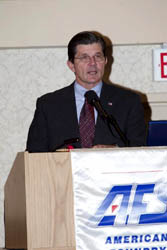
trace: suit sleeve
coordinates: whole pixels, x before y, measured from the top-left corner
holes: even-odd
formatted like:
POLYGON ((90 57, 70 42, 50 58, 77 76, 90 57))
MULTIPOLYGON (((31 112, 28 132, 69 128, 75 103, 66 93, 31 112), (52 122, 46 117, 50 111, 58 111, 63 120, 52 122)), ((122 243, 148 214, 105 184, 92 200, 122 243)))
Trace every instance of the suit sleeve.
POLYGON ((135 97, 131 103, 130 104, 129 114, 127 118, 126 134, 129 141, 129 146, 145 146, 146 144, 146 128, 144 118, 144 109, 139 96, 135 96, 135 97))
POLYGON ((27 151, 32 152, 48 152, 49 150, 48 144, 49 146, 48 140, 47 121, 47 119, 43 108, 43 104, 40 99, 38 99, 36 104, 36 108, 35 112, 34 117, 31 124, 29 129, 27 142, 26 149, 27 151))

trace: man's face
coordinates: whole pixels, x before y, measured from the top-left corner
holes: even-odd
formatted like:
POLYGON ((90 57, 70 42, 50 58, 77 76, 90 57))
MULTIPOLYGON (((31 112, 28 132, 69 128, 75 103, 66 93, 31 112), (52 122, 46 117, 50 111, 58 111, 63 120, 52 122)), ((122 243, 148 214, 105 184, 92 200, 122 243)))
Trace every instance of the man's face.
POLYGON ((107 58, 104 58, 102 48, 100 44, 98 43, 92 43, 94 44, 82 45, 77 45, 76 49, 76 53, 73 64, 70 60, 67 63, 70 69, 74 72, 76 76, 76 80, 79 84, 88 89, 90 89, 98 84, 102 79, 104 73, 104 69, 107 62, 107 58))

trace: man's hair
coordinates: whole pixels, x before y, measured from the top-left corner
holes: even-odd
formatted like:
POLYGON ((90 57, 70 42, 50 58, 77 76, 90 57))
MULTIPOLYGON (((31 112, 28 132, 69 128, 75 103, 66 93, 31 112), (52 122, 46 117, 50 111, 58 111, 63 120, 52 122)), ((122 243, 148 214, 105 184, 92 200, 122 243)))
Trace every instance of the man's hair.
POLYGON ((74 58, 77 52, 77 45, 86 45, 95 43, 99 43, 101 45, 104 56, 106 57, 106 44, 102 36, 99 34, 95 32, 88 31, 84 31, 77 34, 73 37, 72 38, 69 42, 68 47, 68 60, 72 62, 72 63, 74 62, 74 58))

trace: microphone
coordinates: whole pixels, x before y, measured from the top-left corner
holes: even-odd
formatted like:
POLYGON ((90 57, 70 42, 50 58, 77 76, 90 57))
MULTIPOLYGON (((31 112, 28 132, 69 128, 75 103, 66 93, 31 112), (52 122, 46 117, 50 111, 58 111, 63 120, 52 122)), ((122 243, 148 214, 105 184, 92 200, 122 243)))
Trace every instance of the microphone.
POLYGON ((90 90, 85 93, 85 97, 87 98, 88 103, 95 107, 99 114, 102 118, 106 119, 108 118, 108 114, 107 113, 103 108, 100 102, 100 100, 95 91, 91 90, 90 90))
POLYGON ((108 125, 111 132, 112 133, 111 125, 113 125, 113 126, 124 143, 126 147, 127 146, 129 145, 129 141, 128 140, 124 134, 121 130, 116 120, 111 114, 109 115, 103 108, 100 102, 100 100, 95 91, 91 90, 90 90, 85 93, 85 97, 87 98, 88 103, 95 107, 98 112, 98 113, 103 119, 107 120, 108 125))

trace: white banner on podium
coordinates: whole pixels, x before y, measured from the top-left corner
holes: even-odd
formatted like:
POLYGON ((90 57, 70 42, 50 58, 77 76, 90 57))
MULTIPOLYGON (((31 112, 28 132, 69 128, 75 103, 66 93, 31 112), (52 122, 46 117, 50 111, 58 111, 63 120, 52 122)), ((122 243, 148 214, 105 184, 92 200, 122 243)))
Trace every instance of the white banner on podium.
POLYGON ((167 148, 133 148, 121 149, 118 148, 110 150, 94 150, 80 151, 75 150, 71 152, 73 177, 74 199, 75 227, 76 233, 76 250, 167 250, 167 148))

